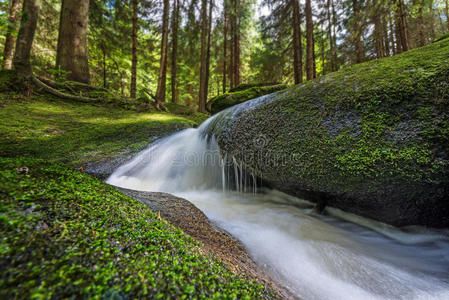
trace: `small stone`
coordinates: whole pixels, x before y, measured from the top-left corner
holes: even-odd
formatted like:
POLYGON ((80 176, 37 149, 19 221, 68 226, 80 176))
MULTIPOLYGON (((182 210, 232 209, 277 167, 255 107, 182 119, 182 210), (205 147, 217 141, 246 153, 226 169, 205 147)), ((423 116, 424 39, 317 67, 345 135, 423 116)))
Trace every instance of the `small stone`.
POLYGON ((24 166, 26 167, 22 167, 15 169, 17 170, 17 174, 28 174, 29 172, 29 171, 28 167, 24 166))

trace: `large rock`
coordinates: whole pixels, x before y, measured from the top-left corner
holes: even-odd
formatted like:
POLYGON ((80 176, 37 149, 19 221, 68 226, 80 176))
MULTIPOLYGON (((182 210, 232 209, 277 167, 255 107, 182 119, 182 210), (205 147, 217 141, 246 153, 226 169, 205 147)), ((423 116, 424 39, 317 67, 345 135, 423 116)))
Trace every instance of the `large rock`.
POLYGON ((449 227, 449 39, 445 39, 434 44, 393 57, 348 67, 340 71, 271 95, 256 99, 221 112, 210 126, 210 130, 214 133, 222 150, 233 156, 249 170, 263 179, 268 185, 294 195, 360 215, 398 226, 409 225, 425 225, 435 227, 449 227))

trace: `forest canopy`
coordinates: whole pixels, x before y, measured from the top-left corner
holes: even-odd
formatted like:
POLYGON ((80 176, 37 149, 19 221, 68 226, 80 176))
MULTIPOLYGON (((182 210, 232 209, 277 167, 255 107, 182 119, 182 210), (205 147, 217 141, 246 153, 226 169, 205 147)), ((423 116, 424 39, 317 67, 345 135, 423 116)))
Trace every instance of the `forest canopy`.
POLYGON ((20 27, 27 26, 26 6, 36 11, 36 27, 30 55, 30 64, 36 76, 57 82, 74 81, 106 89, 119 96, 159 103, 174 102, 192 107, 201 112, 205 112, 208 99, 220 95, 241 84, 271 82, 282 84, 296 84, 336 71, 345 66, 394 55, 428 44, 449 31, 448 12, 448 0, 260 0, 68 0, 1 0, 0 5, 0 42, 3 46, 2 65, 5 69, 14 68, 13 59, 20 27))

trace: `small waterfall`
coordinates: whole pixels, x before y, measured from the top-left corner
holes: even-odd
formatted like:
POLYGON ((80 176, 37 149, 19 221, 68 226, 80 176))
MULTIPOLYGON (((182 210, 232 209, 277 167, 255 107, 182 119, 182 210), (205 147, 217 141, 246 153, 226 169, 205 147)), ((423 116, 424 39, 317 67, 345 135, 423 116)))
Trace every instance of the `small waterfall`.
POLYGON ((249 171, 233 156, 221 152, 213 135, 206 130, 214 120, 214 116, 208 120, 200 127, 196 129, 188 129, 162 139, 152 144, 129 163, 116 170, 107 181, 112 184, 137 190, 169 192, 173 193, 191 190, 210 189, 253 193, 257 193, 257 176, 249 171))

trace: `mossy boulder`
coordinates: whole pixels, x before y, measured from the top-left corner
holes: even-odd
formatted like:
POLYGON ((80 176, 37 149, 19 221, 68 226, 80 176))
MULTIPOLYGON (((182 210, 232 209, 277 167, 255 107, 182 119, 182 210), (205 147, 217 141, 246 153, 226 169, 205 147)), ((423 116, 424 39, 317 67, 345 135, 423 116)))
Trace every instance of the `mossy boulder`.
POLYGON ((230 107, 264 95, 270 94, 287 88, 287 86, 282 84, 269 85, 263 84, 255 84, 251 85, 241 85, 234 89, 229 91, 229 92, 213 98, 208 102, 207 107, 209 111, 213 114, 230 107))
POLYGON ((327 205, 397 226, 418 225, 449 227, 449 38, 430 45, 392 57, 348 67, 340 71, 268 96, 250 101, 220 113, 210 127, 222 150, 235 157, 247 170, 256 174, 268 185, 294 195, 317 202, 320 208, 327 205))

